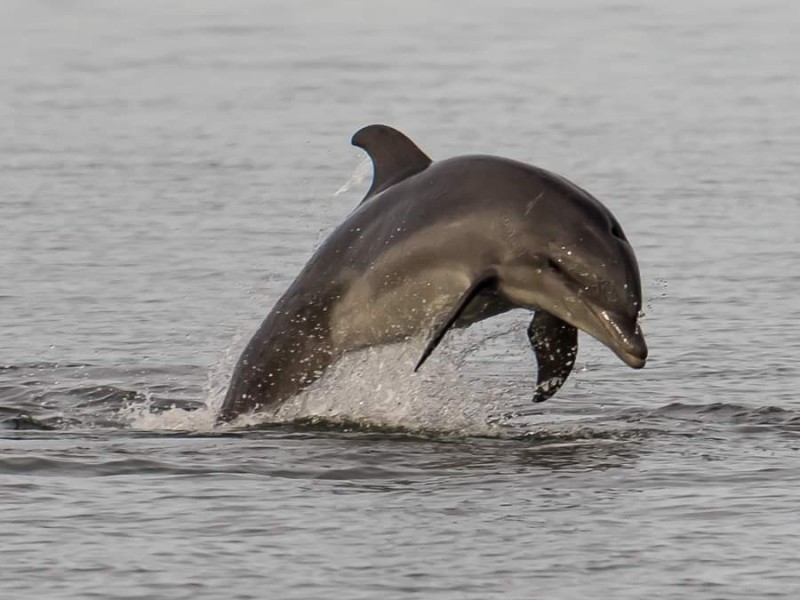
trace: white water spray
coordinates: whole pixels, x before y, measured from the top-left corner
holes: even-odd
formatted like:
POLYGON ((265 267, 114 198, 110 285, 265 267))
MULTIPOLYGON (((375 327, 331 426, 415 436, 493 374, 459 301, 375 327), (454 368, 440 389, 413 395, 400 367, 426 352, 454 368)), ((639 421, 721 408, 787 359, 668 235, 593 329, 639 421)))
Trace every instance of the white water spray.
POLYGON ((492 423, 498 412, 499 399, 487 390, 476 391, 464 375, 458 373, 458 353, 443 351, 427 361, 423 372, 413 373, 413 366, 421 351, 421 341, 374 348, 348 354, 327 370, 324 376, 305 391, 274 408, 241 416, 228 425, 218 425, 217 418, 232 364, 230 353, 209 373, 206 405, 193 411, 176 407, 154 412, 150 401, 128 405, 119 412, 119 417, 133 429, 156 431, 185 431, 204 432, 223 431, 230 428, 253 427, 265 425, 316 422, 333 425, 355 425, 367 428, 380 428, 470 436, 494 436, 499 434, 499 426, 492 423))
POLYGON ((477 394, 458 373, 456 365, 444 355, 428 361, 424 372, 413 373, 413 366, 421 351, 419 344, 407 343, 373 348, 346 355, 326 372, 325 376, 305 391, 274 409, 240 417, 233 426, 252 426, 264 423, 290 423, 317 419, 330 424, 355 424, 363 426, 476 436, 495 435, 497 427, 489 423, 499 402, 487 393, 477 394))
POLYGON ((334 196, 338 196, 369 180, 372 174, 372 166, 370 158, 366 158, 360 162, 351 176, 334 194, 334 196))

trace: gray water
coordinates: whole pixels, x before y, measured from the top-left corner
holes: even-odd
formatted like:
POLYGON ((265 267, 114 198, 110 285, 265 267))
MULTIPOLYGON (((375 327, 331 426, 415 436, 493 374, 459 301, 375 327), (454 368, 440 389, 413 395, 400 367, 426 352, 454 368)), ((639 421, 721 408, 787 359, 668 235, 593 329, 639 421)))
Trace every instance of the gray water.
POLYGON ((797 598, 800 593, 800 398, 800 238, 800 11, 792 0, 711 2, 460 2, 117 2, 4 0, 0 13, 0 598, 430 598, 653 598, 664 599, 797 598), (583 336, 577 371, 559 394, 543 405, 530 404, 535 368, 524 334, 528 315, 512 313, 451 336, 418 377, 411 374, 419 343, 351 356, 306 395, 292 401, 278 426, 251 421, 248 427, 216 428, 213 418, 239 350, 319 242, 359 201, 369 182, 344 184, 363 171, 363 155, 347 143, 355 129, 377 121, 403 129, 435 158, 475 152, 508 156, 558 171, 594 193, 616 214, 634 245, 642 270, 650 361, 643 371, 629 370, 601 345, 583 336))

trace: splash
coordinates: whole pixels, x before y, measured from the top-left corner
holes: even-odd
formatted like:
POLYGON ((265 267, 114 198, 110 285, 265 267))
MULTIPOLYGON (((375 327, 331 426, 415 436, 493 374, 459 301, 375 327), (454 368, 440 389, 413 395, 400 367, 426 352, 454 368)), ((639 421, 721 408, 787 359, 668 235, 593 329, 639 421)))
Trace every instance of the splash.
POLYGON ((125 403, 117 414, 117 418, 131 429, 145 431, 171 431, 212 432, 220 429, 217 419, 225 394, 231 373, 235 364, 244 334, 239 331, 231 340, 220 359, 208 372, 203 390, 204 404, 198 408, 189 408, 174 406, 163 408, 156 406, 151 394, 145 394, 145 401, 125 403))
POLYGON ((362 184, 370 178, 372 172, 372 168, 370 159, 366 158, 358 165, 351 176, 333 195, 338 196, 353 189, 355 187, 362 184))
POLYGON ((199 432, 212 432, 217 429, 216 418, 217 412, 213 410, 207 405, 197 409, 187 409, 174 406, 170 408, 158 410, 154 408, 151 400, 145 400, 144 402, 128 404, 122 407, 118 413, 118 418, 131 429, 142 431, 199 432))
POLYGON ((217 419, 240 341, 234 338, 219 362, 209 371, 204 391, 205 403, 198 408, 159 405, 148 395, 142 400, 128 402, 117 413, 118 419, 132 429, 150 431, 222 432, 231 429, 312 423, 401 430, 470 436, 496 436, 499 430, 496 417, 499 400, 488 391, 476 392, 458 368, 463 360, 464 349, 455 351, 445 345, 425 366, 424 372, 414 373, 413 367, 421 351, 421 340, 388 346, 371 348, 348 354, 327 370, 324 376, 304 392, 273 409, 241 416, 229 424, 218 424, 217 419))
POLYGON ((317 420, 331 424, 361 425, 366 428, 379 428, 473 436, 492 436, 497 434, 498 426, 491 422, 499 401, 487 393, 477 394, 458 372, 456 365, 445 352, 427 365, 424 373, 413 373, 413 366, 421 350, 416 342, 368 349, 346 355, 326 372, 325 376, 307 390, 274 409, 240 417, 232 425, 236 427, 250 427, 266 424, 291 424, 317 420))

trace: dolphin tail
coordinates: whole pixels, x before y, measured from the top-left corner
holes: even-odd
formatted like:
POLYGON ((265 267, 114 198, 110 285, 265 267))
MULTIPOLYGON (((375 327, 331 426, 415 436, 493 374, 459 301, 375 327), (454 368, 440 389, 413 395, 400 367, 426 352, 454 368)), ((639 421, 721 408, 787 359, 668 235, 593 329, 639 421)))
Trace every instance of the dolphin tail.
POLYGON ((476 280, 466 291, 460 298, 449 314, 446 319, 440 322, 435 329, 433 334, 422 355, 414 368, 414 373, 418 370, 442 340, 447 330, 451 328, 464 310, 477 295, 488 287, 496 285, 497 281, 496 275, 492 273, 484 276, 476 280))
POLYGON ((572 370, 577 356, 578 344, 578 330, 564 321, 543 310, 537 310, 528 328, 528 337, 535 355, 538 367, 536 387, 533 398, 533 402, 543 402, 555 394, 565 382, 572 370))

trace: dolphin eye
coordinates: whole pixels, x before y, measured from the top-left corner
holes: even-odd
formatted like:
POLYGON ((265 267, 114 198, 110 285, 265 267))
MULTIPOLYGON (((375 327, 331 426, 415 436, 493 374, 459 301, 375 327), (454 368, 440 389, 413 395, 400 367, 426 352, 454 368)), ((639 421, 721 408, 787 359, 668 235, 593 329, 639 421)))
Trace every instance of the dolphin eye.
POLYGON ((547 264, 548 268, 557 273, 562 274, 564 273, 564 269, 558 261, 552 259, 548 259, 547 264))

